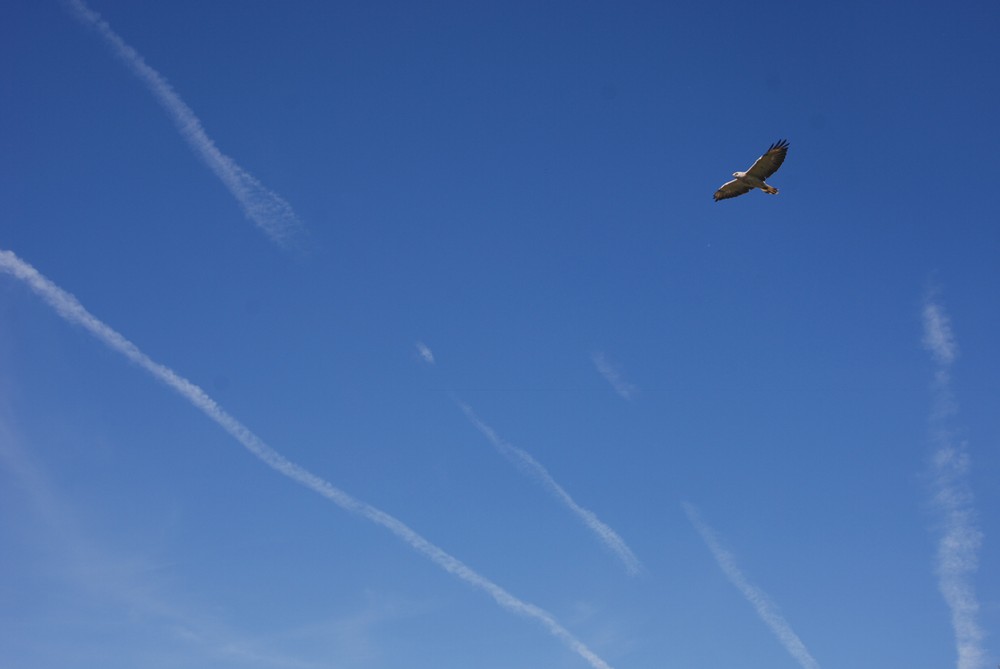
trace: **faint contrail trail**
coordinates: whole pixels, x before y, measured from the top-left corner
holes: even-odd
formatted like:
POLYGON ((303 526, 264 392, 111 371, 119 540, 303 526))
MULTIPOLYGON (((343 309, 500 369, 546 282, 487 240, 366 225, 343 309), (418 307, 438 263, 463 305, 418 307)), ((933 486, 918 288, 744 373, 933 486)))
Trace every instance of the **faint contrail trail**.
POLYGON ((385 528, 450 574, 487 593, 501 606, 509 611, 536 621, 596 669, 611 669, 609 665, 561 625, 546 611, 514 596, 426 539, 391 515, 355 498, 286 458, 269 446, 235 418, 226 412, 199 387, 162 364, 155 362, 130 341, 87 311, 75 297, 61 289, 12 252, 0 249, 0 269, 25 283, 66 321, 80 326, 110 348, 119 353, 183 397, 226 431, 255 456, 276 471, 333 502, 343 508, 385 528))
POLYGON ((819 665, 785 619, 779 613, 776 606, 763 591, 749 582, 736 564, 732 555, 722 547, 714 531, 702 520, 696 507, 684 501, 683 507, 690 521, 707 545, 719 566, 728 578, 754 607, 760 617, 770 628, 787 650, 799 663, 805 669, 819 669, 819 665))
POLYGON ((433 353, 429 347, 421 341, 417 341, 415 344, 417 351, 422 360, 427 363, 433 365, 435 362, 435 358, 433 353))
POLYGON ((140 54, 123 40, 98 13, 92 10, 81 0, 66 0, 68 5, 82 22, 93 28, 146 86, 171 117, 183 138, 224 184, 241 205, 246 215, 274 241, 280 244, 287 244, 295 233, 301 229, 301 224, 288 202, 267 188, 217 148, 214 142, 205 132, 200 121, 189 106, 184 102, 160 73, 146 63, 140 54))
POLYGON ((950 370, 958 351, 947 315, 931 294, 926 297, 923 308, 923 343, 935 361, 934 394, 931 421, 932 435, 936 449, 932 461, 933 502, 942 521, 942 535, 939 542, 936 567, 940 590, 950 610, 956 640, 958 669, 982 669, 985 665, 985 655, 982 645, 984 634, 977 621, 978 603, 971 580, 978 567, 978 553, 983 536, 976 525, 972 491, 967 480, 970 462, 965 443, 957 440, 947 427, 948 419, 958 411, 950 387, 950 370))
POLYGON ((489 440, 500 453, 537 479, 561 502, 580 518, 598 537, 602 542, 622 560, 629 574, 636 575, 641 571, 641 564, 622 538, 610 527, 604 523, 592 512, 578 505, 566 491, 555 481, 546 468, 525 451, 506 442, 490 427, 483 422, 468 405, 456 399, 458 404, 472 424, 489 440))
POLYGON ((636 391, 636 387, 624 380, 620 371, 617 367, 607 360, 606 356, 601 352, 594 352, 591 357, 594 364, 598 371, 609 383, 618 395, 627 400, 631 400, 636 391))

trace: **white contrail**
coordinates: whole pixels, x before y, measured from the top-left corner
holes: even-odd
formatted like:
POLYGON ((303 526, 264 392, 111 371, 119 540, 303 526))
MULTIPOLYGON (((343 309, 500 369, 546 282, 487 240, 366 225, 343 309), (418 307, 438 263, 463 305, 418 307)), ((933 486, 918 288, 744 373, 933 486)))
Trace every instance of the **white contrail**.
POLYGON ((684 501, 683 507, 690 521, 705 542, 719 566, 727 577, 754 607, 760 617, 768 626, 786 649, 799 663, 805 669, 819 669, 819 665, 785 619, 780 614, 776 606, 763 591, 749 582, 736 564, 732 554, 723 548, 714 531, 702 520, 696 507, 684 501))
POLYGON ((954 361, 957 356, 957 344, 951 329, 950 320, 939 305, 928 299, 923 306, 923 320, 924 328, 923 342, 926 349, 931 352, 939 367, 947 369, 954 361))
POLYGON ((241 205, 246 215, 274 241, 285 245, 301 227, 301 223, 287 201, 268 189, 226 155, 220 152, 213 141, 205 132, 200 121, 189 106, 184 102, 160 73, 148 65, 137 51, 123 40, 98 13, 92 10, 81 0, 66 0, 69 6, 80 20, 93 28, 146 86, 171 117, 183 138, 224 184, 241 205))
POLYGON ((610 669, 609 665, 561 625, 547 612, 512 595, 420 535, 396 518, 352 496, 286 458, 269 446, 235 418, 226 412, 199 387, 160 363, 155 362, 130 341, 88 312, 77 299, 57 286, 12 252, 0 249, 0 269, 25 283, 67 321, 83 328, 111 349, 121 354, 183 397, 226 431, 255 456, 276 471, 333 502, 344 509, 382 526, 446 571, 469 584, 486 592, 501 606, 509 611, 536 621, 596 669, 610 669))
POLYGON ((599 372, 610 384, 616 393, 624 399, 631 400, 636 391, 636 387, 625 381, 619 369, 608 360, 602 352, 594 352, 591 357, 595 366, 599 372))
POLYGON ((422 360, 429 364, 433 365, 435 362, 434 354, 428 346, 422 342, 418 341, 415 344, 417 351, 422 360))
POLYGON ((956 641, 958 669, 982 669, 985 665, 985 653, 982 647, 984 634, 977 621, 979 606, 971 580, 978 567, 978 554, 983 535, 976 526, 973 496, 967 479, 970 466, 970 459, 964 443, 956 439, 947 428, 947 419, 957 411, 950 385, 950 370, 958 351, 948 316, 930 294, 923 305, 923 342, 936 364, 931 425, 936 451, 932 457, 933 503, 942 521, 942 535, 939 542, 936 567, 941 593, 950 610, 956 641))
POLYGON ((483 422, 468 405, 456 400, 469 420, 494 446, 500 453, 537 479, 561 502, 580 518, 588 528, 592 530, 604 544, 622 560, 629 574, 636 575, 641 571, 641 564, 622 538, 610 527, 604 523, 592 512, 578 505, 566 491, 555 481, 546 468, 525 451, 506 442, 490 427, 483 422))

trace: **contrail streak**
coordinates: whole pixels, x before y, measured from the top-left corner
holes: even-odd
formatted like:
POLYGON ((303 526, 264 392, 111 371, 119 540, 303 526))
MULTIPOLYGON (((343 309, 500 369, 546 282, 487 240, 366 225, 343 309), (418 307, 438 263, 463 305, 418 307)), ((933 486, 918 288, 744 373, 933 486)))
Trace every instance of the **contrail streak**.
POLYGON ((719 566, 730 581, 755 608, 759 616, 768 626, 786 649, 799 663, 805 669, 819 669, 819 665, 785 619, 779 613, 776 606, 763 591, 749 582, 736 564, 732 554, 723 548, 715 532, 702 520, 696 507, 685 501, 683 507, 690 521, 705 542, 719 566))
POLYGON ((591 357, 594 364, 598 371, 609 383, 618 395, 627 400, 631 400, 636 391, 636 387, 624 380, 620 371, 617 367, 607 360, 606 356, 601 352, 594 352, 591 357))
POLYGON ((536 621, 596 669, 611 669, 609 665, 561 625, 545 610, 515 597, 417 533, 395 517, 355 498, 286 458, 269 446, 235 418, 226 412, 199 387, 162 364, 155 362, 130 341, 88 312, 75 297, 61 289, 12 252, 0 249, 0 271, 10 274, 26 284, 65 320, 81 327, 107 346, 122 355, 184 398, 232 436, 251 453, 271 468, 341 507, 385 528, 447 572, 490 595, 500 606, 511 612, 536 621))
POLYGON ((422 342, 418 341, 415 344, 417 351, 422 360, 427 363, 433 365, 435 362, 435 358, 433 353, 429 347, 422 342))
POLYGON ((956 440, 947 427, 947 419, 957 412, 950 385, 950 368, 957 356, 957 347, 948 316, 932 296, 927 296, 923 308, 923 342, 936 364, 931 422, 936 451, 932 457, 933 503, 942 521, 942 535, 939 542, 936 567, 940 591, 951 612, 951 618, 956 640, 958 669, 980 669, 985 666, 985 655, 982 645, 984 634, 977 621, 978 603, 971 580, 978 567, 978 553, 983 536, 976 526, 972 493, 967 478, 971 462, 964 443, 956 440))
POLYGON ((630 575, 637 575, 641 570, 641 564, 622 538, 610 527, 604 523, 592 512, 578 505, 573 499, 553 478, 546 468, 525 451, 506 442, 490 427, 483 422, 468 405, 456 400, 468 419, 494 446, 496 450, 540 481, 556 499, 560 501, 582 520, 587 527, 595 533, 602 543, 620 558, 630 575))
POLYGON ((240 204, 247 216, 274 242, 285 246, 302 226, 288 202, 270 190, 218 149, 213 141, 205 132, 200 121, 189 106, 184 102, 160 73, 147 64, 139 53, 122 39, 98 13, 92 10, 81 0, 65 0, 77 18, 94 29, 145 85, 167 112, 182 136, 203 161, 216 175, 240 204))

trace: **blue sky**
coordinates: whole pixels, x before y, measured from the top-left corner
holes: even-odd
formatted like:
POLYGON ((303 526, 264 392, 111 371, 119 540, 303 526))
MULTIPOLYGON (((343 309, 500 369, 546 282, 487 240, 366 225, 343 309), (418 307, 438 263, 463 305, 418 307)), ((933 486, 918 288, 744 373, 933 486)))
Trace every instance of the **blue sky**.
POLYGON ((1000 354, 1000 270, 993 162, 1000 146, 999 11, 995 3, 877 5, 596 3, 70 3, 14 1, 0 27, 0 661, 4 667, 440 668, 881 667, 982 669, 998 664, 1000 620, 1000 354), (713 203, 712 192, 781 137, 791 141, 787 161, 770 182, 782 191, 713 203))

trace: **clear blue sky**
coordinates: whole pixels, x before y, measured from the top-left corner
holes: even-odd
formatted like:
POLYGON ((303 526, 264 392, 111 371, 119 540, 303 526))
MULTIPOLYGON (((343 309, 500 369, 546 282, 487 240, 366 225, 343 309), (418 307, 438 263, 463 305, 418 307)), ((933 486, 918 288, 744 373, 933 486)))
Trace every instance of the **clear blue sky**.
POLYGON ((580 668, 992 668, 1000 659, 1000 245, 996 177, 1000 140, 1000 7, 995 2, 923 3, 224 2, 90 0, 101 21, 59 1, 14 0, 0 25, 0 342, 0 666, 15 668, 580 668), (781 137, 791 141, 787 161, 770 182, 782 191, 713 203, 712 192, 781 137), (483 579, 461 579, 375 521, 386 512, 483 579), (269 468, 223 428, 239 423, 286 459, 269 468), (371 507, 355 514, 301 484, 305 471, 371 507), (108 330, 97 337, 52 306, 71 304, 70 294, 108 330), (189 379, 221 407, 198 410, 196 392, 156 380, 157 369, 189 379), (950 535, 979 570, 943 563, 938 550, 950 535), (149 357, 129 362, 115 331, 149 357), (944 594, 960 592, 979 609, 964 612, 944 594), (518 599, 499 606, 485 582, 518 599))

